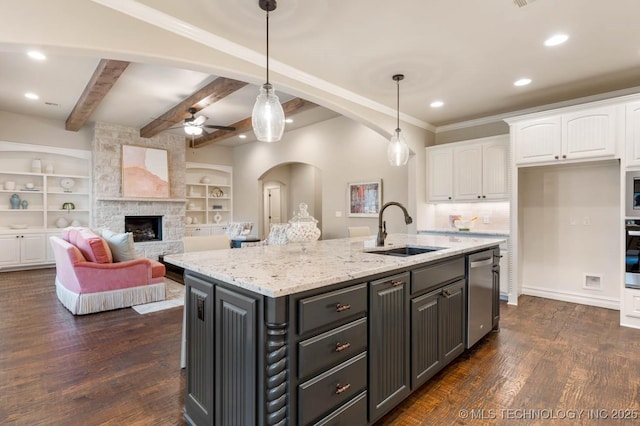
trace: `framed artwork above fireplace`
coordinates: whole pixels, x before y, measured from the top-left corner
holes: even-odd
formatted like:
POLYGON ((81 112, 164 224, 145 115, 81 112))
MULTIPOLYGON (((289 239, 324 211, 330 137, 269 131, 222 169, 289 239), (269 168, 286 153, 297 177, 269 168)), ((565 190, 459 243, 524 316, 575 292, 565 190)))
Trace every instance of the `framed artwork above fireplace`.
POLYGON ((138 146, 126 145, 122 145, 122 194, 124 198, 169 198, 170 192, 168 170, 168 158, 166 150, 138 146))

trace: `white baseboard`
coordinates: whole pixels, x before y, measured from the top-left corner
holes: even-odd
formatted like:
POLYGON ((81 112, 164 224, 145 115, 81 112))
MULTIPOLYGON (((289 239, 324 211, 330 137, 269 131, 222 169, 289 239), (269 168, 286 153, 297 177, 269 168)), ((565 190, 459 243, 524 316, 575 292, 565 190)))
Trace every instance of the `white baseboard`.
POLYGON ((618 299, 607 297, 592 296, 570 292, 561 291, 529 286, 523 286, 521 294, 574 303, 616 310, 620 311, 620 300, 618 299))

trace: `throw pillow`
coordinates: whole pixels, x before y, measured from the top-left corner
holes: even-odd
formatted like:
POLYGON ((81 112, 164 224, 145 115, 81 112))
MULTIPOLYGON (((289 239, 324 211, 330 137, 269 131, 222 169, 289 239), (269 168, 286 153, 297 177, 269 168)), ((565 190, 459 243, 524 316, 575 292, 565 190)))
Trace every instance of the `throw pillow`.
POLYGON ((134 246, 133 237, 132 233, 128 232, 128 233, 117 234, 105 228, 102 232, 102 236, 106 241, 112 253, 114 262, 122 262, 136 259, 136 254, 134 246))

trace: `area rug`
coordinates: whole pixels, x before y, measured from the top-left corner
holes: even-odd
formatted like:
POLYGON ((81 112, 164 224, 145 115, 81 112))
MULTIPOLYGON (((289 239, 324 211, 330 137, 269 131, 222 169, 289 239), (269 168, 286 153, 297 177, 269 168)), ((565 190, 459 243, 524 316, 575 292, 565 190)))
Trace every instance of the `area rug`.
POLYGON ((164 301, 155 302, 139 305, 131 306, 138 314, 146 314, 172 308, 183 306, 184 302, 185 286, 165 277, 166 291, 166 297, 164 301))

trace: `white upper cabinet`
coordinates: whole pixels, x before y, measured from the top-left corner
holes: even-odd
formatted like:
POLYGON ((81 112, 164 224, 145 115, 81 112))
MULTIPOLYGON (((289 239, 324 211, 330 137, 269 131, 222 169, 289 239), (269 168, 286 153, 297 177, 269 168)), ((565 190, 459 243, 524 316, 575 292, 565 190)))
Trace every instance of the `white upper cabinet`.
POLYGON ((617 147, 618 132, 620 127, 619 120, 618 106, 603 106, 598 108, 584 109, 550 115, 545 117, 519 121, 513 125, 513 134, 516 164, 554 163, 564 161, 570 162, 585 159, 614 158, 617 153, 617 147))
POLYGON ((509 137, 506 135, 495 138, 482 144, 482 199, 507 199, 510 197, 509 184, 509 166, 510 162, 509 149, 509 137))
POLYGON ((503 199, 509 199, 508 179, 509 175, 509 136, 503 135, 450 144, 442 146, 427 148, 428 165, 427 170, 427 187, 429 191, 428 198, 429 202, 446 201, 475 201, 503 199))
POLYGON ((454 199, 459 200, 476 200, 482 196, 482 175, 483 171, 482 162, 482 145, 478 144, 465 145, 454 147, 454 199))
POLYGON ((626 166, 640 166, 640 101, 629 103, 626 107, 626 136, 625 140, 626 144, 626 166))
POLYGON ((514 134, 516 163, 521 164, 554 161, 559 153, 561 145, 561 122, 560 117, 547 117, 549 118, 538 119, 521 122, 516 124, 514 134))
POLYGON ((427 199, 432 202, 437 201, 447 201, 453 199, 453 149, 449 146, 444 146, 440 147, 426 148, 427 164, 427 199))

